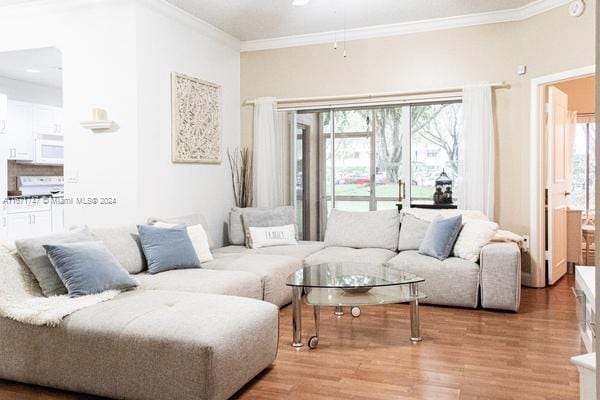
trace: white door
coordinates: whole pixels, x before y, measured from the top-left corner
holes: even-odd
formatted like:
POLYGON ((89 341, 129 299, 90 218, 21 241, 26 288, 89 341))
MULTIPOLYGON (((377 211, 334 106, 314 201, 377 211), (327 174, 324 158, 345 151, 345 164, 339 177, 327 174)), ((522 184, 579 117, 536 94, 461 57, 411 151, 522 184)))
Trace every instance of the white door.
POLYGON ((34 158, 34 144, 32 128, 32 109, 30 104, 16 101, 8 100, 7 126, 8 144, 7 148, 8 152, 8 159, 15 160, 32 161, 34 158))
POLYGON ((548 87, 547 156, 547 197, 548 206, 547 210, 548 216, 548 283, 552 285, 558 281, 567 271, 567 198, 569 187, 568 171, 571 169, 568 165, 567 144, 569 128, 568 95, 553 87, 548 87))

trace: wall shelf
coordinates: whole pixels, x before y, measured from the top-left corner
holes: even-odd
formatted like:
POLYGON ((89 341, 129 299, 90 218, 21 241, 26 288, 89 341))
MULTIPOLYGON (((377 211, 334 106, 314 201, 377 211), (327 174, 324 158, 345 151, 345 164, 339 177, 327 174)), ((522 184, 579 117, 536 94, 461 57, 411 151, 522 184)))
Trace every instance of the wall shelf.
POLYGON ((92 130, 93 131, 104 130, 108 130, 114 127, 115 126, 114 121, 110 120, 99 120, 97 121, 87 121, 81 122, 81 126, 86 129, 92 130))

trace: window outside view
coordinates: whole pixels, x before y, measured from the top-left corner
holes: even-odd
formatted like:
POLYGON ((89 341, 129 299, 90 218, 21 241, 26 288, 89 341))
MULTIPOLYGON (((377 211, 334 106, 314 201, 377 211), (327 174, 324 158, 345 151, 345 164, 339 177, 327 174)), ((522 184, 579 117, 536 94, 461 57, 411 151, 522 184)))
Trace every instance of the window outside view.
POLYGON ((585 218, 593 218, 595 207, 594 197, 595 195, 595 181, 594 177, 595 165, 595 151, 596 127, 595 123, 578 123, 575 137, 572 164, 572 191, 569 200, 571 207, 578 209, 583 210, 585 218), (588 198, 589 210, 586 210, 586 194, 588 198), (589 157, 589 170, 586 165, 588 155, 589 157), (589 134, 589 143, 587 138, 589 134))
POLYGON ((444 170, 455 182, 458 176, 458 165, 461 133, 462 105, 458 103, 392 107, 376 109, 334 111, 335 125, 335 155, 332 155, 331 125, 331 113, 323 113, 323 129, 325 136, 326 189, 328 201, 328 211, 331 207, 332 178, 335 182, 336 208, 354 211, 363 211, 394 208, 398 200, 398 179, 408 182, 408 177, 403 177, 403 156, 409 158, 403 146, 405 142, 404 135, 410 135, 410 156, 412 201, 431 202, 433 197, 435 180, 444 170), (374 185, 371 185, 372 156, 374 159, 374 185), (410 122, 405 123, 408 116, 402 114, 410 112, 410 122), (376 132, 375 141, 372 141, 372 132, 376 132))

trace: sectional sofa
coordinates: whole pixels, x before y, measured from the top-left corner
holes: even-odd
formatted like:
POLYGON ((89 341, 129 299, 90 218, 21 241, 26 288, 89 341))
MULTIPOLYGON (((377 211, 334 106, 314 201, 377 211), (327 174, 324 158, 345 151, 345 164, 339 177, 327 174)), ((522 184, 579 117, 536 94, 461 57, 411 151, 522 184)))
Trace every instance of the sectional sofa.
MULTIPOLYGON (((140 399, 226 399, 234 394, 261 371, 271 365, 277 355, 279 327, 278 308, 291 302, 291 290, 284 285, 288 276, 304 266, 333 261, 363 261, 387 264, 391 268, 403 269, 424 277, 423 291, 428 294, 428 303, 466 307, 479 307, 517 311, 519 306, 520 282, 520 252, 516 245, 505 243, 487 245, 482 250, 480 263, 475 263, 453 257, 441 262, 413 251, 397 252, 399 220, 390 213, 366 213, 338 223, 342 238, 330 233, 324 242, 300 242, 296 245, 249 249, 239 243, 212 250, 214 260, 203 263, 203 269, 175 270, 149 276, 145 271, 145 262, 135 226, 110 229, 91 229, 92 236, 104 242, 124 268, 136 276, 141 285, 136 290, 119 294, 116 298, 85 308, 66 317, 58 327, 31 326, 0 317, 0 378, 115 398, 140 399)), ((205 222, 201 216, 196 215, 170 221, 191 225, 205 222)), ((334 232, 335 221, 331 221, 327 232, 334 232)))
MULTIPOLYGON (((477 262, 453 256, 442 261, 421 254, 414 248, 410 250, 398 250, 409 248, 401 243, 408 236, 417 236, 420 232, 405 232, 404 238, 399 234, 403 215, 398 215, 395 210, 390 210, 371 212, 347 212, 331 210, 324 242, 301 242, 296 246, 280 246, 255 249, 249 249, 240 242, 214 250, 217 255, 245 254, 250 255, 271 255, 288 256, 302 260, 303 266, 311 266, 331 262, 361 262, 385 264, 389 267, 413 273, 425 279, 420 288, 429 296, 422 303, 448 306, 518 311, 520 304, 521 274, 521 252, 518 245, 512 242, 492 242, 483 246, 477 262)), ((459 210, 446 211, 436 210, 434 214, 451 215, 464 212, 469 218, 485 218, 482 214, 459 210)), ((230 217, 230 238, 243 238, 242 227, 235 224, 234 219, 230 217)), ((292 299, 289 291, 285 298, 292 299)))

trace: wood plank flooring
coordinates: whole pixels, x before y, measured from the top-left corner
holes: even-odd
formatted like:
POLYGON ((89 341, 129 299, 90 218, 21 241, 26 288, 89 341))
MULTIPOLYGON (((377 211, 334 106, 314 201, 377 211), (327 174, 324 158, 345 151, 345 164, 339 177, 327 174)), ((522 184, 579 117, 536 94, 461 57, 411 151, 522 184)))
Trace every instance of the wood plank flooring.
MULTIPOLYGON (((584 352, 576 326, 575 305, 570 290, 574 278, 570 274, 554 287, 546 289, 523 289, 520 313, 498 312, 428 306, 421 306, 421 321, 423 342, 413 345, 409 340, 408 305, 398 305, 363 307, 361 316, 355 320, 348 314, 341 318, 334 317, 331 310, 323 308, 321 316, 321 336, 318 350, 309 350, 307 346, 299 350, 291 349, 291 307, 281 310, 280 348, 276 362, 239 392, 234 398, 246 400, 261 399, 296 399, 300 400, 359 399, 371 400, 396 399, 480 399, 559 400, 578 399, 578 375, 575 367, 568 362, 570 357, 584 352)), ((28 400, 33 399, 58 400, 87 399, 91 397, 0 380, 0 399, 28 400)), ((313 326, 310 307, 303 307, 304 342, 312 334, 313 326)))

